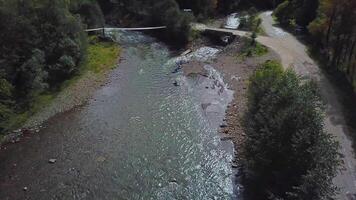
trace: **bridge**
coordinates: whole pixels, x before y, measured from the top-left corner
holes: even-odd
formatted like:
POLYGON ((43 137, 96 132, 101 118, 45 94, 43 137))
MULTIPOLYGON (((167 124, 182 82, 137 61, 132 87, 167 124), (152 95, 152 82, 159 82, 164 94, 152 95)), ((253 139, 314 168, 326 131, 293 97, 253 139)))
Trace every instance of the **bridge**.
POLYGON ((243 31, 232 29, 220 28, 210 27, 204 24, 194 23, 191 24, 192 29, 199 31, 213 31, 217 32, 226 33, 232 34, 238 36, 247 37, 252 34, 249 32, 243 31))
POLYGON ((158 26, 156 27, 146 27, 130 28, 106 28, 104 27, 100 28, 86 29, 85 32, 89 32, 102 31, 137 31, 150 30, 165 29, 168 27, 164 26, 158 26))
MULTIPOLYGON (((284 55, 281 59, 283 66, 290 66, 292 62, 292 58, 291 57, 286 55, 285 52, 288 51, 288 47, 283 46, 283 38, 275 38, 267 36, 264 36, 258 35, 256 39, 256 41, 272 49, 277 53, 280 55, 284 55)), ((252 34, 252 32, 236 30, 232 29, 220 28, 210 27, 204 24, 194 23, 191 24, 192 29, 200 31, 212 31, 231 34, 236 36, 245 37, 250 37, 252 34)))

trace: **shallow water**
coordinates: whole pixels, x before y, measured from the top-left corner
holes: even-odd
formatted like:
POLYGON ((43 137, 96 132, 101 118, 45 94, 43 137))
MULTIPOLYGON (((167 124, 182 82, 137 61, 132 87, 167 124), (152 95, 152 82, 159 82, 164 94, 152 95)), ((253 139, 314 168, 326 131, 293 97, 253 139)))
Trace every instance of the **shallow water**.
POLYGON ((209 78, 195 77, 185 77, 180 73, 171 73, 176 67, 172 60, 171 54, 165 46, 144 35, 129 33, 115 34, 115 39, 125 47, 119 67, 111 73, 107 84, 101 88, 85 106, 57 116, 50 120, 40 134, 18 145, 9 146, 0 156, 0 199, 161 199, 234 199, 231 164, 232 156, 231 149, 221 142, 216 130, 222 121, 226 106, 232 98, 232 93, 222 81, 221 76, 210 65, 205 66, 209 73, 209 78), (51 165, 46 162, 51 158, 56 158, 57 162, 51 165), (175 81, 181 82, 179 87, 173 86, 175 81), (28 187, 28 192, 21 191, 24 186, 28 187))

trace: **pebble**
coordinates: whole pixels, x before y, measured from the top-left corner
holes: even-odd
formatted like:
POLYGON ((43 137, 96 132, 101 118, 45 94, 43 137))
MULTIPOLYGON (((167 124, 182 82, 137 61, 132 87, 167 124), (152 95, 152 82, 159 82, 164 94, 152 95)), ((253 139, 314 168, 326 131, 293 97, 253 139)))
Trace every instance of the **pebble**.
POLYGON ((228 137, 223 137, 222 136, 221 141, 226 141, 231 140, 235 137, 226 136, 228 137))
POLYGON ((47 161, 51 164, 54 164, 56 161, 56 159, 49 159, 49 161, 47 161))
POLYGON ((177 180, 173 178, 173 179, 170 180, 170 183, 177 183, 177 180))
POLYGON ((226 128, 228 125, 225 123, 224 123, 220 125, 220 128, 226 128))
POLYGON ((28 187, 23 187, 23 191, 27 191, 28 189, 28 187))

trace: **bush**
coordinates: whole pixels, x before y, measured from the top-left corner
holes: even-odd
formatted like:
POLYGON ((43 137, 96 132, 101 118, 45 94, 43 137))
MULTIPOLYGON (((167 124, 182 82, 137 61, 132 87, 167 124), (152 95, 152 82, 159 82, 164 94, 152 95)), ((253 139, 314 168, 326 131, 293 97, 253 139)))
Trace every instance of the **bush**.
POLYGON ((268 48, 263 45, 259 43, 255 40, 256 34, 251 35, 251 39, 245 39, 243 42, 243 47, 239 53, 238 57, 243 59, 247 57, 255 57, 262 56, 268 53, 268 48))
POLYGON ((167 28, 164 33, 163 36, 165 40, 178 44, 185 44, 189 40, 190 32, 190 27, 191 17, 181 12, 177 3, 173 0, 164 0, 155 3, 150 11, 151 15, 152 24, 162 25, 167 26, 167 28), (162 12, 155 12, 159 10, 162 12))
POLYGON ((104 16, 100 7, 98 3, 94 0, 90 1, 78 0, 72 0, 71 3, 71 9, 72 13, 75 13, 80 14, 81 18, 83 22, 87 27, 88 28, 94 28, 103 27, 105 24, 104 16))
POLYGON ((0 73, 0 132, 3 131, 6 126, 7 122, 8 118, 9 119, 13 112, 13 103, 11 99, 12 95, 13 86, 5 79, 4 78, 2 73, 0 73))
POLYGON ((332 136, 323 130, 323 117, 322 108, 315 84, 311 82, 304 82, 291 70, 284 71, 279 63, 273 61, 269 61, 251 77, 248 95, 248 110, 245 116, 245 122, 247 138, 245 147, 246 159, 246 165, 249 172, 247 178, 249 182, 253 185, 254 193, 258 196, 257 199, 283 199, 287 200, 324 199, 332 198, 335 193, 332 181, 336 174, 340 161, 340 157, 338 153, 338 143, 334 141, 332 136))

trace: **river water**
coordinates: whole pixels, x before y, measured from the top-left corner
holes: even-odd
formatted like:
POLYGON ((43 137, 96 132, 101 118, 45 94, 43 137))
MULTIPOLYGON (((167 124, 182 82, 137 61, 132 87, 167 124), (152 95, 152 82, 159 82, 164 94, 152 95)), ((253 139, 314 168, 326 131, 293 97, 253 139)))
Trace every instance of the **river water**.
POLYGON ((123 55, 118 68, 110 73, 107 84, 97 91, 87 105, 56 116, 49 120, 39 134, 17 145, 11 145, 0 154, 0 199, 156 199, 231 199, 236 198, 233 190, 231 162, 233 157, 231 144, 221 141, 217 132, 224 116, 225 109, 232 97, 232 93, 222 81, 220 74, 207 64, 208 77, 184 77, 182 72, 172 73, 176 67, 172 52, 164 45, 147 36, 137 33, 121 33, 113 34, 123 48, 123 55), (50 158, 58 159, 54 165, 47 162, 50 158), (180 86, 174 86, 175 81, 180 86), (27 186, 27 191, 22 190, 27 186))

